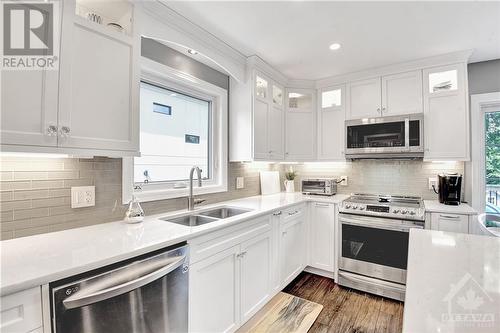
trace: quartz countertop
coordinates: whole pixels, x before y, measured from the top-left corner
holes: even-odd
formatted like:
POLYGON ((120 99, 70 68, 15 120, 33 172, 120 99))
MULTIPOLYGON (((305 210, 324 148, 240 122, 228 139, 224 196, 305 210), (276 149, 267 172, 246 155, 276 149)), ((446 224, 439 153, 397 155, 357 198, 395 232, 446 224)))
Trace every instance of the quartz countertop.
POLYGON ((485 332, 500 332, 500 238, 437 231, 412 229, 410 233, 406 296, 404 308, 403 333, 427 332, 447 333, 468 332, 480 333, 485 332))
POLYGON ((437 200, 424 200, 425 212, 436 212, 441 213, 458 214, 471 215, 475 215, 478 213, 472 207, 467 204, 463 203, 459 205, 455 206, 451 205, 446 205, 441 203, 437 200))
POLYGON ((119 221, 14 239, 0 242, 1 258, 0 295, 5 295, 61 279, 172 245, 183 242, 206 233, 247 221, 261 215, 296 204, 308 201, 338 203, 346 199, 348 195, 337 194, 331 197, 309 196, 296 192, 251 197, 218 203, 213 205, 199 206, 198 210, 227 205, 252 209, 252 211, 233 217, 194 227, 189 227, 163 221, 159 218, 172 217, 188 213, 187 209, 149 216, 140 224, 129 224, 119 221))

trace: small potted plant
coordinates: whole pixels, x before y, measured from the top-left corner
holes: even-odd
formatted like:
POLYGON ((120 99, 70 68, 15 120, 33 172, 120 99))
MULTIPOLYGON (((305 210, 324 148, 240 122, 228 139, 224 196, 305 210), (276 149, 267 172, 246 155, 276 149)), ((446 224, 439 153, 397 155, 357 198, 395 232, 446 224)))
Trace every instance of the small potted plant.
POLYGON ((297 173, 293 170, 292 166, 290 166, 289 171, 285 172, 285 179, 284 184, 286 193, 287 192, 295 192, 294 181, 295 177, 296 179, 297 173))

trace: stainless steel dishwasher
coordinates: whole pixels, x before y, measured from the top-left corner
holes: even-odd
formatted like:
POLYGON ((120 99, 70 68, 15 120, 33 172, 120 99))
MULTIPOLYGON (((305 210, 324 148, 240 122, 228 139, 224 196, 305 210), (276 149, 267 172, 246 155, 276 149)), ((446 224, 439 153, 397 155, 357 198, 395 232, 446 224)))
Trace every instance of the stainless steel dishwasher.
POLYGON ((138 257, 71 278, 51 283, 51 305, 52 327, 54 333, 143 333, 188 332, 188 246, 184 244, 138 257))

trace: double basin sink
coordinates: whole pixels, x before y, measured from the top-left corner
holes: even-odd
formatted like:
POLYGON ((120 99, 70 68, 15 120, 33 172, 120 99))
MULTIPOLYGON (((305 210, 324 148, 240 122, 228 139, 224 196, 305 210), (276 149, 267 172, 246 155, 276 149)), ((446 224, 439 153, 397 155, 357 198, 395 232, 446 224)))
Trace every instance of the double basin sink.
POLYGON ((228 218, 249 212, 252 210, 248 209, 233 207, 229 207, 225 206, 223 207, 219 207, 204 211, 196 212, 192 212, 194 213, 177 217, 173 217, 159 218, 161 220, 182 225, 187 226, 198 226, 217 221, 223 219, 228 218))

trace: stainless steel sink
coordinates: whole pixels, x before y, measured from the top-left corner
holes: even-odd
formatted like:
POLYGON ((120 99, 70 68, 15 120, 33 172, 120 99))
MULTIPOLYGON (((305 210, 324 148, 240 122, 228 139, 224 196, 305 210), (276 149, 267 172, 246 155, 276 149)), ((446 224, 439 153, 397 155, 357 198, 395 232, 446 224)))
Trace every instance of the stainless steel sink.
POLYGON ((218 207, 210 210, 198 212, 194 214, 181 216, 177 217, 171 217, 159 218, 161 220, 178 224, 186 226, 198 226, 242 214, 251 211, 250 209, 246 209, 234 207, 218 207))
POLYGON ((219 219, 223 219, 235 216, 251 211, 251 210, 247 209, 230 207, 220 207, 222 208, 217 208, 207 211, 198 213, 201 214, 199 215, 211 217, 219 219))
POLYGON ((211 217, 207 216, 195 215, 186 215, 188 216, 183 216, 175 218, 161 218, 161 220, 174 223, 179 224, 186 226, 197 226, 202 225, 219 220, 218 218, 211 217))

